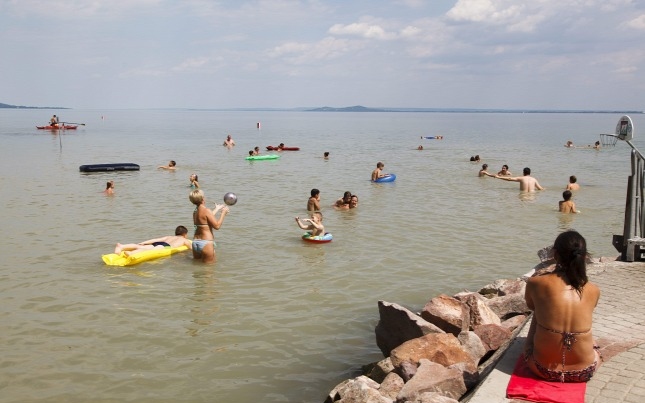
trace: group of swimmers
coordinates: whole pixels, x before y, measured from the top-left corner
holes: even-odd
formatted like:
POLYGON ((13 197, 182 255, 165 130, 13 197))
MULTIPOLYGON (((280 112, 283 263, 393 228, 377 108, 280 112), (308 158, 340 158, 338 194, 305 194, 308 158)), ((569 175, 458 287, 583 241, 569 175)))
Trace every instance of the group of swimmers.
MULTIPOLYGON (((527 167, 523 168, 523 177, 513 177, 509 169, 508 165, 504 164, 501 169, 497 174, 492 174, 488 172, 488 164, 484 163, 479 171, 478 176, 487 176, 509 181, 520 182, 520 191, 525 192, 532 192, 536 190, 544 190, 544 189, 535 178, 531 176, 531 170, 527 167)), ((577 178, 575 175, 571 175, 565 190, 562 195, 564 200, 559 201, 558 208, 561 213, 579 213, 580 211, 576 209, 575 203, 571 199, 574 192, 580 189, 580 187, 577 183, 577 178)))
POLYGON ((570 140, 566 142, 564 146, 568 148, 588 148, 599 149, 601 148, 601 144, 600 141, 597 141, 593 144, 595 145, 590 145, 579 147, 575 146, 573 142, 570 140))

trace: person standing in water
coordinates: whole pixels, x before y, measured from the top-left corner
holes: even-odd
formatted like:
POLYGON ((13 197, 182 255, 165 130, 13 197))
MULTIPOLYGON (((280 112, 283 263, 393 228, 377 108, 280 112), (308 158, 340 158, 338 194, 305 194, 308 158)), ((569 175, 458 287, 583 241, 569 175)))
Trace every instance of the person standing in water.
POLYGON ((530 168, 526 167, 523 170, 524 176, 520 177, 508 177, 497 175, 495 175, 496 178, 508 181, 519 182, 520 184, 520 191, 525 192, 533 192, 537 190, 545 190, 538 182, 535 178, 531 176, 531 172, 530 168))
POLYGON ((189 194, 189 199, 196 207, 193 213, 193 220, 195 227, 195 231, 192 245, 193 255, 194 259, 199 259, 206 263, 212 263, 216 261, 215 248, 215 243, 213 235, 213 229, 218 230, 220 229, 225 217, 229 211, 228 206, 216 204, 213 211, 206 207, 206 199, 202 190, 196 189, 189 194), (217 213, 220 213, 218 218, 217 213))

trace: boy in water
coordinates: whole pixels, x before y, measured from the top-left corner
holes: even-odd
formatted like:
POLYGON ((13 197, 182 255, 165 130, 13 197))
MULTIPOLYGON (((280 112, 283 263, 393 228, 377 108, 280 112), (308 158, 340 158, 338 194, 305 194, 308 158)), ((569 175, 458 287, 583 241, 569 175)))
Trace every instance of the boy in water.
POLYGON ((314 188, 315 189, 311 189, 310 196, 307 203, 307 211, 311 212, 320 211, 320 192, 318 189, 314 188))
POLYGON ((378 162, 376 168, 372 173, 371 178, 372 181, 374 181, 385 176, 382 172, 383 167, 384 169, 384 165, 382 162, 378 162))
POLYGON ((168 164, 169 165, 166 165, 158 166, 158 169, 172 170, 176 170, 176 163, 174 160, 170 160, 168 164))
POLYGON ((559 211, 562 213, 578 213, 574 202, 570 200, 572 196, 572 192, 566 189, 563 193, 563 200, 559 202, 559 211))
POLYGON ((322 223, 323 218, 322 213, 318 212, 311 213, 311 219, 306 219, 300 220, 300 217, 295 217, 296 222, 301 229, 309 231, 311 237, 320 236, 324 236, 325 233, 323 224, 322 223), (310 224, 305 224, 308 222, 310 224))
POLYGON ((179 247, 183 245, 187 246, 189 249, 192 248, 192 241, 187 238, 188 229, 181 225, 176 228, 174 236, 166 236, 149 240, 136 244, 123 244, 117 243, 114 252, 116 254, 123 252, 127 257, 140 252, 147 250, 179 247))
POLYGON ((575 191, 579 190, 580 188, 579 184, 577 184, 577 178, 575 175, 571 175, 569 179, 569 183, 567 185, 566 190, 575 191))

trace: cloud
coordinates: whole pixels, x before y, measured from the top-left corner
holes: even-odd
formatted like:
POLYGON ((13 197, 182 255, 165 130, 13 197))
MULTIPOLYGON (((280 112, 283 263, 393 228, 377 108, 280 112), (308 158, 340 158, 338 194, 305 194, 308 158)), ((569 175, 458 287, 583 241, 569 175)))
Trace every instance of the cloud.
POLYGON ((136 69, 131 69, 123 72, 118 75, 120 78, 143 77, 159 77, 168 76, 167 72, 160 69, 142 68, 134 68, 136 69))
POLYGON ((4 12, 23 17, 31 17, 35 16, 44 17, 51 19, 72 19, 85 18, 95 16, 110 17, 123 14, 136 9, 158 8, 162 4, 162 0, 95 0, 91 1, 83 0, 12 0, 0 5, 0 9, 4 12))
POLYGON ((190 58, 184 61, 178 65, 172 68, 171 70, 176 71, 181 71, 192 70, 197 69, 204 66, 208 63, 210 59, 206 57, 200 57, 196 58, 190 58))
POLYGON ((627 24, 628 27, 639 30, 645 30, 645 14, 643 14, 629 21, 627 24))
POLYGON ((269 51, 268 55, 273 58, 281 58, 293 64, 308 64, 326 60, 334 59, 351 51, 357 48, 357 44, 345 39, 340 39, 328 37, 314 43, 307 43, 291 42, 280 45, 269 51))
POLYGON ((348 25, 336 24, 331 27, 328 32, 333 35, 344 36, 356 36, 368 39, 387 40, 395 39, 398 35, 395 33, 388 32, 380 26, 366 23, 353 23, 348 25))

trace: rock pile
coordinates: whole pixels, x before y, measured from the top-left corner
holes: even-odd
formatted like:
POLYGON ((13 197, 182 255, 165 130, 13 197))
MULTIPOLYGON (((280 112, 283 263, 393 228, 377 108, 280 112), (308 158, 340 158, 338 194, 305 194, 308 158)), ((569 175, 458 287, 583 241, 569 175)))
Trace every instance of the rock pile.
POLYGON ((493 354, 511 340, 514 331, 524 323, 530 312, 524 300, 525 281, 521 279, 509 280, 499 280, 475 292, 461 292, 453 296, 440 295, 428 301, 420 313, 415 313, 398 304, 384 301, 378 301, 380 319, 375 329, 377 345, 386 358, 378 362, 365 366, 363 375, 341 382, 328 395, 325 403, 454 403, 480 382, 480 376, 489 365, 493 354))

